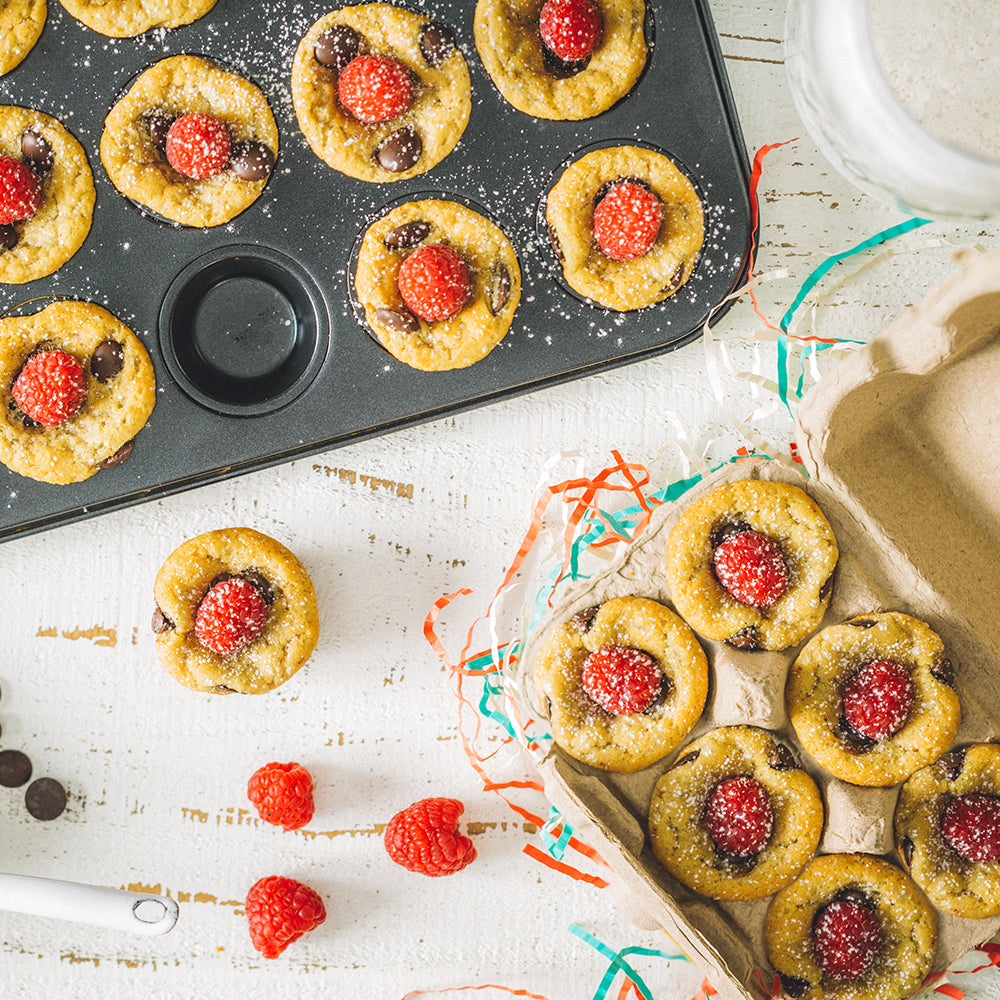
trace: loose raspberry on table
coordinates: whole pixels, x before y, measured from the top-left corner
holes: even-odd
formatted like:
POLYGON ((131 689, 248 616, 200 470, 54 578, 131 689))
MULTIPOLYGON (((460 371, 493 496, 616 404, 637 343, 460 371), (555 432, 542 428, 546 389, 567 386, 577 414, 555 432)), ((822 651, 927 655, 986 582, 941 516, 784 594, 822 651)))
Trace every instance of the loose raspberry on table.
POLYGON ((635 648, 618 645, 607 645, 591 653, 584 662, 581 678, 582 688, 590 698, 612 715, 634 714, 643 711, 653 704, 660 692, 664 677, 654 658, 648 654, 635 648))
POLYGON ((880 923, 872 908, 850 899, 835 899, 819 911, 813 923, 813 949, 815 958, 826 974, 835 979, 852 980, 860 978, 871 966, 878 952, 882 938, 880 923))
POLYGON ((562 61, 571 62, 582 60, 591 55, 599 45, 603 34, 603 22, 601 12, 595 0, 547 0, 542 7, 539 16, 539 29, 542 40, 546 47, 562 61))
POLYGON ((766 845, 772 833, 774 818, 770 794, 752 776, 743 774, 724 779, 716 784, 709 796, 705 814, 705 822, 709 835, 718 848, 726 854, 737 857, 749 857, 760 853, 766 845))
POLYGON ((314 814, 313 781, 310 772, 298 763, 285 763, 271 762, 256 770, 248 782, 247 794, 262 819, 287 831, 301 828, 311 820, 314 814))
POLYGON ((457 832, 457 820, 464 810, 464 804, 452 798, 432 797, 415 802, 392 817, 385 829, 384 843, 389 856, 398 864, 411 871, 434 877, 456 873, 476 859, 476 849, 469 838, 457 832))
POLYGON ((861 735, 877 742, 893 735, 901 729, 908 718, 914 697, 915 689, 912 677, 906 667, 892 661, 878 660, 864 665, 848 681, 843 694, 843 715, 852 728, 861 735))
POLYGON ((753 607, 766 607, 772 604, 784 593, 788 583, 788 572, 780 546, 771 538, 755 531, 744 531, 727 536, 716 548, 713 558, 716 577, 725 590, 738 602, 753 607))
POLYGON ((944 839, 962 858, 975 863, 991 863, 1000 860, 1000 797, 980 792, 970 792, 951 799, 945 808, 941 821, 941 832, 944 839))
POLYGON ((195 633, 199 642, 208 649, 220 655, 233 653, 254 640, 263 632, 267 616, 267 605, 259 589, 243 577, 230 577, 214 585, 198 605, 195 622, 195 633))
POLYGON ((662 223, 662 207, 657 195, 642 185, 628 180, 613 184, 595 207, 593 219, 594 236, 602 252, 611 260, 624 261, 638 258, 649 252, 655 243, 662 223))
POLYGON ((29 218, 35 214, 41 206, 42 196, 42 186, 38 178, 25 163, 18 159, 7 156, 0 156, 0 225, 9 225, 29 218))
POLYGON ((403 64, 389 57, 367 54, 356 57, 349 62, 338 78, 337 86, 339 103, 355 118, 366 124, 373 124, 392 120, 407 110, 413 101, 414 89, 410 72, 403 64))
POLYGON ((206 179, 214 176, 223 170, 229 162, 231 149, 231 138, 225 122, 215 116, 206 113, 196 112, 178 117, 170 126, 167 132, 165 146, 165 154, 169 165, 182 174, 193 179, 206 179))
POLYGON ((34 422, 47 427, 55 427, 77 414, 82 406, 86 391, 86 380, 83 368, 74 356, 58 350, 50 350, 37 353, 28 358, 17 377, 11 389, 14 400, 23 413, 34 422))
POLYGON ((397 286, 404 303, 411 312, 428 322, 447 320, 458 314, 469 298, 470 284, 467 266, 461 256, 452 248, 442 244, 428 244, 417 249, 402 262, 397 279, 397 286))
POLYGON ((277 958, 287 946, 324 922, 327 913, 322 899, 311 887, 292 879, 281 876, 270 876, 258 880, 250 889, 245 900, 245 912, 248 919, 251 939, 255 949, 268 959, 277 958))

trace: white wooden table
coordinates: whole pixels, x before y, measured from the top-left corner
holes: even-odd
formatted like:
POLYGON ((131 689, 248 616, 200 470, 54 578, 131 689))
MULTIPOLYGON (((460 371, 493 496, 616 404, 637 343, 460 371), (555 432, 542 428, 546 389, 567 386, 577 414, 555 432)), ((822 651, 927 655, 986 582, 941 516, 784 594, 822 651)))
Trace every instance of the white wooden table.
MULTIPOLYGON (((46 824, 27 815, 21 790, 0 788, 3 870, 119 887, 152 886, 181 901, 181 918, 170 935, 146 939, 68 922, 0 913, 0 997, 146 998, 371 997, 399 1000, 410 991, 493 983, 557 1000, 593 997, 609 961, 567 929, 575 922, 616 951, 631 946, 671 951, 666 935, 638 929, 619 914, 609 892, 555 873, 521 852, 537 836, 470 768, 459 734, 458 705, 446 671, 422 633, 432 602, 465 586, 474 592, 445 611, 439 631, 454 657, 474 616, 484 611, 521 539, 547 462, 561 451, 580 453, 588 470, 608 465, 613 448, 632 461, 650 462, 664 444, 683 437, 694 452, 722 459, 747 443, 732 423, 761 409, 755 426, 774 440, 788 441, 790 420, 773 395, 736 372, 775 376, 775 344, 755 337, 764 327, 745 295, 712 332, 730 359, 713 386, 702 340, 656 359, 192 492, 1 545, 5 599, 0 605, 2 746, 25 750, 39 774, 59 778, 71 793, 66 813, 46 824), (248 524, 281 539, 304 561, 316 584, 321 612, 321 643, 307 667, 276 694, 258 698, 197 696, 170 680, 155 658, 150 625, 152 579, 165 557, 183 540, 206 529, 248 524), (459 797, 480 857, 460 875, 432 880, 411 874, 388 861, 380 830, 393 813, 417 798, 438 794, 459 797), (313 885, 327 900, 328 921, 273 962, 260 959, 251 947, 241 906, 248 886, 268 873, 289 875, 313 885), (305 832, 289 833, 256 822, 244 791, 250 772, 268 760, 297 760, 311 768, 317 783, 317 814, 305 832)), ((802 129, 789 98, 782 61, 783 3, 713 0, 712 6, 750 154, 765 144, 796 139, 766 156, 760 188, 762 226, 756 273, 797 270, 757 286, 761 311, 776 322, 809 271, 808 257, 837 254, 905 217, 858 192, 831 169, 802 129)), ((894 243, 909 252, 879 259, 880 249, 850 259, 828 275, 827 286, 852 277, 822 299, 815 323, 827 335, 865 340, 950 271, 953 245, 998 246, 998 224, 933 223, 894 243)), ((634 964, 657 1000, 692 997, 703 976, 686 962, 639 956, 634 964)), ((1000 997, 1000 975, 960 983, 970 997, 1000 997)))

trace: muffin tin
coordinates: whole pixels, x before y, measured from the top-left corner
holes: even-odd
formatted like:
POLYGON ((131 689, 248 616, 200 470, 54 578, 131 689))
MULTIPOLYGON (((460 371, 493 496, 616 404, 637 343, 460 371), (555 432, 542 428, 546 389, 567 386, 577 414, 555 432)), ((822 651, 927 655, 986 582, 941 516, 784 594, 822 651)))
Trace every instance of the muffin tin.
POLYGON ((189 26, 121 40, 105 38, 80 25, 54 1, 40 41, 20 66, 0 80, 0 103, 35 108, 58 117, 84 145, 94 172, 97 200, 92 229, 81 250, 54 275, 23 285, 4 285, 0 312, 35 312, 55 296, 101 303, 138 333, 152 355, 158 383, 156 408, 127 462, 73 486, 50 486, 1 470, 0 539, 52 527, 657 355, 698 337, 705 322, 744 276, 752 233, 748 185, 751 172, 706 0, 651 0, 645 28, 650 49, 646 69, 633 91, 601 116, 582 122, 543 121, 518 112, 501 97, 482 67, 473 40, 471 0, 429 0, 411 8, 451 26, 470 70, 473 102, 471 121, 455 151, 431 171, 414 179, 379 185, 357 181, 331 170, 312 153, 299 130, 290 98, 290 66, 300 37, 334 3, 220 0, 209 14, 189 26), (105 114, 135 76, 158 59, 181 52, 206 56, 246 76, 265 92, 282 136, 277 165, 261 197, 231 223, 208 230, 179 228, 138 209, 109 183, 97 153, 105 114), (425 374, 396 361, 371 336, 352 297, 350 259, 366 226, 392 204, 422 197, 447 197, 469 204, 495 221, 513 241, 523 273, 523 297, 507 337, 488 357, 467 369, 425 374), (606 312, 567 291, 544 232, 544 196, 564 164, 592 146, 624 143, 652 145, 666 153, 690 176, 705 203, 706 241, 693 276, 680 291, 657 306, 631 313, 606 312))

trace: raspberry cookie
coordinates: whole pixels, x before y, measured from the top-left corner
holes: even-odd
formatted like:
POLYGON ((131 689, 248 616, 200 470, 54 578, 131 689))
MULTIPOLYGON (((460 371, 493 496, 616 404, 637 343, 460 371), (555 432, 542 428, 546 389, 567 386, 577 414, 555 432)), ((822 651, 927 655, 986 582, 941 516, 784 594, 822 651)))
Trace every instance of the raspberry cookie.
POLYGON ((506 335, 521 297, 521 276, 514 248, 498 227, 479 213, 454 202, 430 199, 402 204, 375 222, 366 232, 360 246, 355 279, 355 294, 363 307, 368 325, 385 348, 396 358, 419 370, 436 371, 466 367, 485 357, 506 335))
POLYGON ((765 922, 765 938, 769 958, 780 978, 785 995, 796 1000, 900 1000, 918 987, 931 969, 937 944, 937 915, 925 896, 908 876, 882 857, 860 854, 837 854, 815 858, 796 881, 778 893, 770 905, 765 922))
POLYGON ((956 736, 961 714, 959 700, 953 688, 953 671, 940 638, 925 623, 896 611, 861 616, 826 628, 810 640, 793 663, 786 683, 786 701, 790 720, 803 747, 831 774, 855 785, 879 787, 893 786, 946 751, 956 736))
POLYGON ((155 378, 148 352, 133 332, 103 308, 83 302, 58 301, 31 315, 0 319, 0 460, 16 473, 44 482, 62 484, 83 481, 101 470, 120 464, 131 454, 134 440, 155 407, 155 378))
POLYGON ((796 645, 819 626, 829 603, 838 550, 833 532, 821 510, 802 489, 785 483, 757 480, 724 483, 687 506, 667 538, 666 572, 672 600, 679 614, 701 635, 742 649, 779 651, 796 645))
POLYGON ((960 917, 979 919, 1000 915, 1000 745, 988 742, 954 750, 913 774, 902 786, 895 813, 896 846, 912 877, 939 908, 960 917))
POLYGON ((110 3, 106 0, 61 0, 63 7, 74 17, 93 30, 107 36, 118 38, 136 36, 154 28, 174 28, 193 22, 207 13, 213 8, 217 0, 116 0, 110 3))
POLYGON ((309 659, 318 639, 318 613, 314 587, 304 567, 290 550, 273 538, 247 527, 214 530, 188 540, 171 554, 160 569, 154 584, 155 607, 153 622, 157 651, 168 672, 185 686, 202 692, 260 694, 282 685, 309 659))
POLYGON ((449 26, 385 3, 371 3, 334 10, 315 22, 298 46, 292 69, 292 93, 299 126, 316 155, 334 169, 359 180, 383 183, 409 178, 429 171, 455 148, 467 126, 471 110, 471 84, 466 64, 449 26))
POLYGON ((534 688, 550 722, 555 742, 570 756, 598 768, 619 773, 635 772, 668 755, 692 729, 701 715, 707 694, 708 668, 706 656, 692 632, 672 611, 655 601, 639 597, 621 597, 580 612, 552 630, 543 639, 533 666, 534 688))
POLYGON ((123 195, 169 220, 192 227, 209 227, 225 223, 250 206, 262 194, 278 153, 278 132, 265 96, 255 85, 203 58, 181 55, 161 60, 140 74, 107 116, 100 144, 100 156, 111 180, 123 195))
POLYGON ((90 230, 95 199, 93 179, 84 149, 59 121, 45 114, 27 108, 0 106, 0 283, 23 283, 51 274, 68 261, 84 242, 90 230))
POLYGON ((593 150, 569 165, 547 195, 546 216, 550 240, 567 284, 579 294, 607 308, 621 312, 650 306, 674 294, 690 277, 705 236, 702 204, 690 180, 663 154, 645 147, 619 146, 593 150))
POLYGON ((522 112, 540 118, 560 120, 581 120, 600 114, 625 95, 637 81, 645 65, 647 53, 644 35, 645 4, 640 0, 478 0, 474 22, 475 44, 485 67, 498 90, 509 103, 522 112))
POLYGON ((656 782, 650 805, 649 830, 653 852, 666 869, 682 883, 702 895, 721 900, 747 900, 764 898, 793 881, 819 846, 825 812, 815 781, 799 767, 789 749, 765 731, 748 725, 715 729, 684 748, 675 764, 656 782))
POLYGON ((0 0, 0 75, 7 73, 17 66, 31 50, 40 36, 45 24, 47 12, 46 0, 0 0))

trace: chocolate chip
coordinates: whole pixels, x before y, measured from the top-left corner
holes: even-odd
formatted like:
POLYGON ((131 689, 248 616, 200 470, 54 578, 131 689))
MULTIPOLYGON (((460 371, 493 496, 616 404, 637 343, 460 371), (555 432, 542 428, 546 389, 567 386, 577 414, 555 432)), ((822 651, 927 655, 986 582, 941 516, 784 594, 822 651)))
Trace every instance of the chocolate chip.
POLYGON ((734 648, 746 651, 756 651, 760 650, 759 640, 756 626, 750 625, 740 630, 736 633, 724 640, 726 644, 734 648))
POLYGON ((551 247, 558 261, 563 263, 564 259, 564 255, 556 229, 551 223, 547 223, 547 233, 551 247))
POLYGON ((600 608, 599 604, 588 607, 577 612, 570 618, 570 623, 582 634, 586 633, 590 628, 600 608))
POLYGON ((28 129, 21 135, 21 152, 25 163, 37 176, 45 175, 51 170, 53 162, 53 152, 50 144, 43 136, 33 129, 28 129))
POLYGON ((405 249, 415 246, 424 240, 430 232, 431 228, 430 224, 423 220, 414 220, 394 228, 385 236, 383 242, 388 247, 396 249, 405 249))
POLYGON ((146 116, 146 122, 152 144, 161 151, 165 149, 167 134, 177 116, 165 111, 155 111, 146 116))
POLYGON ((869 895, 860 889, 852 886, 846 886, 837 893, 834 898, 839 901, 850 903, 868 910, 875 911, 877 910, 876 904, 869 895))
POLYGON ((237 143, 233 151, 231 162, 232 169, 240 179, 251 181, 260 181, 266 179, 272 171, 275 161, 275 156, 271 149, 262 142, 254 140, 237 143))
POLYGON ((729 537, 734 535, 752 531, 753 529, 747 522, 740 520, 729 520, 722 522, 717 522, 712 528, 710 532, 709 541, 710 546, 713 550, 729 537))
POLYGON ((716 859, 719 866, 731 876, 740 877, 744 876, 754 869, 759 859, 759 854, 737 856, 721 851, 716 846, 716 859))
POLYGON ((819 593, 820 599, 826 599, 831 594, 834 584, 834 580, 836 573, 836 568, 829 576, 820 589, 819 593))
POLYGON ((901 846, 901 852, 905 865, 910 869, 914 850, 914 844, 912 840, 909 836, 905 836, 902 841, 901 846))
POLYGON ((160 608, 156 606, 153 613, 151 625, 152 625, 152 631, 156 634, 161 634, 173 630, 175 627, 174 623, 168 618, 164 614, 160 608))
POLYGON ((685 764, 696 760, 700 755, 700 750, 695 749, 685 753, 674 762, 668 770, 672 770, 685 764))
POLYGON ((497 262, 492 269, 489 280, 487 300, 489 309, 492 315, 497 316, 508 301, 511 288, 511 281, 509 272, 503 263, 497 262))
POLYGON ((253 585, 259 592, 266 605, 272 606, 276 598, 276 594, 269 581, 257 570, 249 570, 241 574, 242 578, 253 585))
POLYGON ((862 734, 853 727, 846 717, 842 715, 834 729, 835 735, 839 737, 849 752, 860 754, 869 752, 876 744, 876 740, 862 734))
POLYGON ((212 692, 223 695, 227 694, 240 693, 234 689, 233 689, 224 685, 217 685, 212 688, 212 692))
POLYGON ((673 292, 680 287, 684 279, 684 264, 679 264, 666 284, 663 286, 662 291, 668 294, 673 292))
POLYGON ((455 48, 453 31, 447 26, 438 22, 429 22, 422 27, 419 34, 419 47, 425 60, 431 68, 436 68, 448 58, 455 48))
POLYGON ((933 664, 930 669, 930 673, 939 681, 949 687, 954 687, 954 668, 951 662, 948 658, 944 658, 939 662, 933 664))
POLYGON ((775 743, 769 757, 769 766, 773 769, 781 771, 794 769, 798 766, 793 754, 784 744, 779 743, 775 743))
POLYGON ((209 583, 206 593, 216 586, 232 578, 233 574, 226 572, 222 572, 213 577, 209 583))
POLYGON ((642 710, 642 714, 651 715, 655 713, 668 699, 673 688, 671 680, 665 675, 661 674, 660 685, 656 696, 648 706, 642 710))
POLYGON ((126 442, 114 453, 110 456, 96 463, 97 469, 109 469, 117 466, 125 462, 130 456, 134 448, 135 440, 134 438, 126 442))
POLYGON ((406 126, 388 135, 379 148, 377 154, 377 159, 379 163, 385 170, 396 173, 400 173, 410 169, 419 161, 423 150, 422 141, 413 126, 406 126))
POLYGON ((9 224, 0 225, 0 251, 12 250, 18 243, 20 239, 20 234, 13 224, 9 224))
POLYGON ((957 779, 963 770, 966 751, 964 747, 950 751, 939 757, 935 763, 949 781, 953 781, 957 779))
POLYGON ((385 308, 378 308, 375 313, 376 319, 379 323, 396 333, 402 334, 416 332, 419 328, 419 323, 413 315, 405 310, 397 310, 385 308))
POLYGON ((320 34, 317 39, 314 49, 314 57, 321 64, 341 72, 358 53, 362 36, 354 29, 347 24, 338 24, 320 34))
POLYGON ((104 339, 95 349, 90 359, 90 372, 99 382, 104 383, 121 372, 124 362, 124 348, 120 342, 110 339, 104 339))
POLYGON ((870 618, 859 618, 849 620, 846 624, 855 627, 867 629, 876 625, 876 621, 870 618))
POLYGON ((542 42, 541 48, 544 66, 549 75, 559 79, 565 79, 576 75, 586 68, 590 60, 589 55, 586 59, 567 61, 560 58, 542 42))
POLYGON ((792 1000, 796 1000, 804 994, 810 987, 810 983, 806 980, 800 977, 782 973, 778 973, 782 989, 792 1000))
POLYGON ((0 785, 7 787, 17 787, 26 783, 30 778, 32 771, 32 765, 30 760, 23 752, 16 750, 5 750, 0 752, 0 785))
POLYGON ((25 804, 28 811, 35 819, 46 821, 54 819, 61 815, 67 805, 67 794, 63 786, 57 780, 47 777, 42 777, 33 782, 27 789, 25 795, 25 804))

